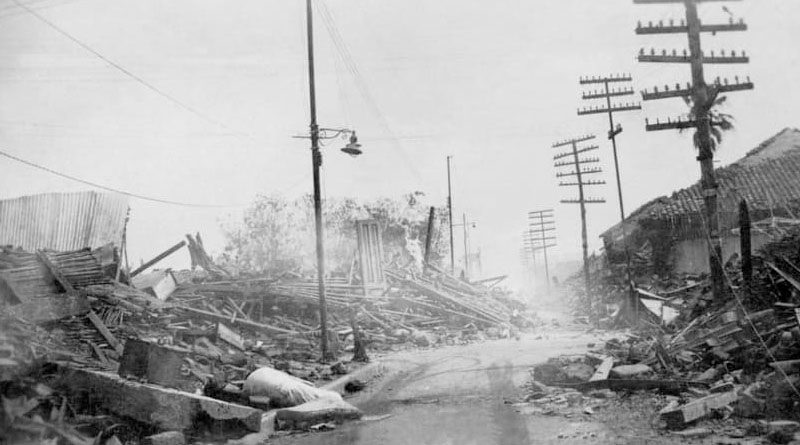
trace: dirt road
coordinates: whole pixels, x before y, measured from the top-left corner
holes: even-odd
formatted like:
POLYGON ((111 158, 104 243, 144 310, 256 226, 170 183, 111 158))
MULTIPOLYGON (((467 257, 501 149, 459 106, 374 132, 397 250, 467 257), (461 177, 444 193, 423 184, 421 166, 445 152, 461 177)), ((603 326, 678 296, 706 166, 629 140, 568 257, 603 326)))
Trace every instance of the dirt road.
POLYGON ((344 425, 333 431, 295 435, 274 439, 270 443, 287 444, 370 444, 501 445, 551 443, 616 443, 602 424, 553 416, 534 416, 519 413, 509 404, 520 396, 520 387, 529 376, 528 369, 552 356, 585 352, 588 343, 598 341, 597 337, 573 332, 556 332, 548 334, 526 335, 520 340, 508 339, 455 347, 406 353, 393 356, 387 361, 397 372, 351 401, 362 409, 367 417, 361 421, 344 425))

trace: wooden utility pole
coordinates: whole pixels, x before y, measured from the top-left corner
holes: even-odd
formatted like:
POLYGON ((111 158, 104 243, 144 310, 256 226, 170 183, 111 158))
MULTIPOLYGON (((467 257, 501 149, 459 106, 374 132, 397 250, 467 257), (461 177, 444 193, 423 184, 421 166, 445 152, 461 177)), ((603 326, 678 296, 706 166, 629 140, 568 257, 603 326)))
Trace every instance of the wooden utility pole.
MULTIPOLYGON (((624 130, 618 122, 615 127, 614 113, 620 112, 641 110, 641 104, 635 103, 612 104, 611 97, 621 97, 635 94, 633 88, 629 87, 611 88, 610 84, 614 83, 631 82, 632 76, 618 74, 604 77, 587 77, 578 79, 581 85, 603 84, 604 89, 600 91, 584 92, 582 98, 586 100, 605 99, 605 106, 584 108, 578 110, 577 115, 607 114, 609 123, 608 138, 612 143, 612 147, 618 195, 620 217, 623 233, 623 243, 626 265, 625 273, 628 290, 630 307, 636 307, 636 296, 631 267, 631 258, 627 240, 623 194, 621 183, 621 176, 618 159, 616 136, 624 130)), ((633 313, 638 315, 638 311, 632 311, 633 313)))
POLYGON ((711 109, 719 93, 753 89, 753 84, 748 80, 740 83, 737 76, 734 84, 718 79, 711 85, 706 84, 704 73, 704 64, 735 64, 748 63, 749 59, 744 52, 737 54, 735 50, 726 56, 724 49, 718 56, 711 52, 709 56, 702 52, 700 35, 704 32, 746 31, 747 27, 742 20, 736 22, 732 19, 726 24, 703 24, 698 17, 697 3, 711 1, 735 1, 731 0, 633 0, 635 4, 683 3, 685 10, 685 21, 654 24, 650 22, 645 26, 639 23, 635 32, 640 35, 685 33, 688 37, 689 51, 684 50, 679 54, 675 49, 669 54, 663 49, 659 55, 652 48, 648 55, 643 48, 638 55, 639 62, 662 63, 688 63, 691 68, 692 82, 684 88, 679 83, 673 90, 667 85, 662 92, 655 88, 651 92, 643 91, 642 96, 644 101, 668 98, 691 98, 692 112, 690 118, 651 123, 646 119, 646 131, 696 128, 695 143, 698 150, 697 158, 701 167, 701 183, 703 190, 705 210, 705 223, 709 239, 709 262, 713 294, 716 299, 722 299, 725 295, 720 234, 717 210, 717 183, 713 167, 714 145, 711 128, 720 122, 712 122, 711 109))
POLYGON ((597 144, 579 149, 578 144, 595 138, 594 134, 555 143, 551 147, 556 148, 566 146, 571 146, 571 152, 560 153, 554 156, 555 168, 569 167, 569 171, 556 173, 557 178, 575 176, 575 182, 560 182, 558 186, 578 186, 578 198, 561 200, 562 203, 580 204, 582 226, 581 227, 583 263, 586 297, 590 298, 590 282, 588 258, 588 239, 586 221, 586 204, 605 203, 603 198, 587 198, 584 191, 584 187, 605 184, 605 181, 599 180, 583 179, 586 175, 602 173, 602 169, 598 167, 583 168, 585 164, 599 163, 599 158, 581 158, 579 154, 598 149, 597 144), (561 158, 572 157, 573 161, 557 161, 561 158))
POLYGON ((309 97, 310 105, 310 133, 312 157, 314 204, 316 243, 319 306, 321 335, 320 339, 322 362, 331 361, 334 357, 328 347, 327 313, 325 279, 325 265, 324 242, 320 180, 320 169, 322 162, 322 156, 319 145, 320 131, 317 121, 316 110, 314 57, 313 36, 313 20, 311 0, 306 0, 306 9, 307 39, 308 61, 309 97))
POLYGON ((455 275, 454 248, 453 222, 452 199, 450 160, 453 156, 447 156, 447 170, 448 192, 448 197, 447 201, 448 209, 449 227, 450 247, 451 269, 451 275, 455 275))
POLYGON ((550 279, 547 249, 556 246, 554 233, 548 233, 555 231, 555 223, 552 209, 541 210, 529 212, 529 225, 531 246, 534 252, 543 250, 545 276, 547 281, 547 291, 550 292, 550 279))
POLYGON ((602 84, 605 89, 600 91, 584 92, 582 96, 583 100, 605 99, 606 103, 606 107, 591 107, 580 109, 576 112, 579 116, 596 114, 607 114, 609 123, 608 139, 612 140, 612 145, 621 219, 625 220, 625 215, 616 141, 616 136, 623 131, 620 123, 615 126, 613 114, 619 112, 641 110, 641 105, 632 103, 618 104, 612 104, 611 97, 618 97, 635 94, 633 88, 621 88, 611 89, 610 83, 631 82, 632 80, 631 75, 618 75, 604 77, 587 77, 579 79, 580 85, 602 84))
POLYGON ((425 248, 424 257, 424 263, 423 267, 427 269, 430 259, 430 255, 432 247, 433 233, 434 229, 435 217, 435 206, 430 207, 428 222, 427 227, 427 231, 425 248))

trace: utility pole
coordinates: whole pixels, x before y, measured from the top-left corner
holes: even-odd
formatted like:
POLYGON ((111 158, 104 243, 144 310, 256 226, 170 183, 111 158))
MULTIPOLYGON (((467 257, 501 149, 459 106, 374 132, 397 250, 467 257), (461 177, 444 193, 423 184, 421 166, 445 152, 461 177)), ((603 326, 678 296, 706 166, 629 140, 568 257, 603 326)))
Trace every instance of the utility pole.
POLYGON ((748 28, 742 19, 736 22, 731 18, 727 24, 703 24, 698 17, 697 3, 704 1, 735 1, 731 0, 633 0, 635 4, 682 3, 685 9, 685 21, 654 24, 650 21, 645 27, 639 22, 635 34, 645 35, 687 33, 689 51, 683 50, 680 55, 675 49, 669 54, 663 49, 659 55, 652 48, 648 55, 643 48, 638 55, 639 62, 658 63, 688 63, 691 68, 692 82, 684 87, 677 83, 673 89, 666 85, 662 92, 655 88, 651 92, 643 91, 642 96, 644 101, 669 98, 691 98, 693 116, 662 122, 658 120, 654 124, 646 119, 646 131, 696 128, 695 143, 698 150, 697 158, 701 167, 701 183, 703 190, 705 209, 705 223, 709 238, 709 262, 714 299, 721 300, 725 295, 720 234, 717 210, 717 194, 718 184, 715 177, 713 162, 715 143, 712 139, 712 127, 721 123, 712 121, 711 109, 719 93, 754 89, 749 79, 740 83, 737 76, 734 83, 717 78, 711 86, 706 83, 704 75, 704 64, 737 64, 748 63, 749 59, 744 52, 732 51, 728 56, 723 49, 718 56, 713 51, 705 55, 701 47, 701 33, 706 32, 744 31, 748 28))
POLYGON ((537 263, 536 254, 538 250, 538 246, 534 240, 535 236, 534 232, 530 227, 524 231, 522 235, 523 241, 523 251, 530 254, 529 261, 530 259, 531 273, 531 281, 534 282, 536 281, 536 277, 537 263))
POLYGON ((612 146, 617 184, 620 213, 621 219, 625 220, 623 197, 617 151, 616 136, 622 132, 622 127, 619 123, 615 126, 613 114, 619 112, 641 110, 641 105, 632 103, 618 104, 612 104, 611 97, 618 97, 635 94, 633 88, 623 88, 611 89, 610 83, 631 82, 632 80, 631 75, 618 75, 603 77, 587 77, 579 79, 579 85, 602 84, 605 90, 588 92, 584 92, 582 96, 583 100, 605 99, 606 103, 606 107, 589 107, 577 110, 578 116, 597 114, 607 114, 609 123, 608 139, 612 140, 612 146))
POLYGON ((424 256, 424 262, 423 266, 426 270, 430 261, 430 257, 432 246, 433 235, 435 219, 435 207, 431 206, 429 211, 429 215, 427 227, 427 231, 424 256))
MULTIPOLYGON (((604 77, 587 77, 578 79, 581 85, 603 84, 604 89, 600 91, 584 92, 582 98, 586 100, 605 99, 605 106, 584 108, 578 110, 577 115, 607 114, 609 125, 608 138, 612 143, 612 147, 618 195, 620 218, 622 225, 626 266, 625 272, 631 308, 635 308, 636 300, 631 267, 631 260, 626 231, 624 203, 617 149, 616 136, 623 131, 622 125, 614 123, 614 113, 620 112, 641 110, 641 104, 634 103, 616 104, 612 105, 611 98, 633 95, 634 91, 632 87, 622 87, 614 89, 610 88, 611 83, 632 82, 632 76, 616 74, 604 77)), ((637 316, 639 311, 633 311, 637 316)))
POLYGON ((307 37, 308 59, 309 96, 310 104, 310 134, 312 157, 314 202, 318 283, 318 291, 321 335, 320 337, 322 361, 326 362, 334 358, 328 348, 327 313, 325 281, 325 268, 323 228, 320 183, 320 167, 322 163, 322 157, 319 145, 320 133, 316 113, 315 81, 313 35, 313 21, 311 0, 306 0, 307 37))
POLYGON ((558 142, 552 145, 553 148, 571 146, 572 151, 556 154, 553 159, 555 168, 569 167, 569 171, 556 173, 557 178, 575 176, 575 182, 560 182, 558 186, 578 186, 578 198, 561 200, 562 203, 580 204, 582 227, 581 227, 583 263, 586 296, 590 299, 590 282, 588 258, 588 239, 586 221, 586 204, 605 203, 603 198, 586 198, 584 191, 584 187, 605 184, 605 181, 599 180, 584 179, 585 175, 602 173, 602 169, 598 167, 583 168, 585 164, 599 163, 599 158, 581 158, 579 154, 598 149, 598 145, 578 148, 579 143, 594 139, 595 135, 587 135, 581 137, 558 142), (561 158, 572 157, 573 161, 557 161, 561 158))
POLYGON ((454 248, 453 221, 452 200, 451 177, 451 172, 450 168, 451 164, 450 159, 451 161, 452 156, 447 156, 447 170, 448 192, 448 197, 447 202, 448 208, 449 228, 450 246, 451 268, 451 275, 455 275, 454 248))
POLYGON ((469 268, 469 256, 468 239, 467 240, 468 233, 468 227, 467 222, 466 213, 463 213, 462 216, 463 233, 464 253, 464 272, 465 280, 469 282, 469 277, 470 273, 469 268))
POLYGON ((543 250, 545 274, 547 285, 547 291, 550 292, 550 283, 549 266, 547 253, 547 249, 556 246, 554 241, 556 237, 547 235, 555 235, 548 233, 555 231, 555 223, 552 209, 541 210, 529 212, 529 226, 531 233, 531 240, 534 244, 534 250, 543 250))

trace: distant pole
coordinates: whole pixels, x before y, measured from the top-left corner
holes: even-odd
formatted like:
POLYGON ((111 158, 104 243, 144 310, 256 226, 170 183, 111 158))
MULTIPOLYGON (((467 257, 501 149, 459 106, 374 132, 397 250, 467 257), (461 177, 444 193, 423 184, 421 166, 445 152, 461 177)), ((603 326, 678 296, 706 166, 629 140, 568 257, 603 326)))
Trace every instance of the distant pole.
POLYGON ((598 158, 581 158, 581 154, 599 148, 595 145, 579 149, 577 144, 583 142, 594 139, 595 135, 588 135, 564 141, 553 144, 553 148, 571 146, 571 151, 554 156, 554 160, 572 157, 573 161, 559 161, 555 163, 555 167, 568 167, 571 171, 556 173, 559 178, 575 176, 575 182, 560 182, 558 186, 578 186, 578 198, 561 200, 562 203, 580 204, 583 265, 586 297, 591 299, 591 282, 589 274, 588 241, 586 218, 586 204, 593 203, 605 203, 605 199, 591 198, 586 198, 584 191, 585 186, 602 185, 606 182, 596 180, 584 179, 585 176, 602 172, 602 168, 583 168, 584 165, 600 162, 598 158))
POLYGON ((424 258, 424 266, 426 269, 430 260, 430 255, 432 247, 432 242, 434 226, 435 216, 435 207, 431 206, 430 208, 427 229, 426 243, 425 247, 424 258))
POLYGON ((467 226, 467 222, 466 213, 462 213, 463 229, 463 238, 465 257, 464 256, 465 266, 465 271, 464 275, 466 280, 469 281, 469 254, 467 234, 468 227, 467 226))
MULTIPOLYGON (((583 93, 583 99, 587 100, 594 99, 605 99, 606 108, 599 107, 587 108, 578 111, 578 115, 586 115, 607 113, 609 125, 608 138, 612 143, 612 147, 618 196, 620 216, 623 233, 623 239, 626 267, 626 286, 629 292, 628 298, 632 307, 636 307, 636 296, 632 276, 630 250, 628 246, 625 222, 625 214, 616 140, 616 136, 623 131, 620 124, 615 125, 613 114, 618 112, 635 111, 641 110, 641 105, 636 103, 612 104, 611 98, 633 95, 635 91, 631 88, 617 88, 613 90, 610 86, 611 82, 617 84, 631 82, 633 78, 629 75, 619 74, 601 77, 586 77, 579 80, 580 85, 595 84, 600 84, 604 85, 604 90, 587 93, 583 93)), ((634 312, 636 317, 638 323, 638 312, 634 312)))
POLYGON ((555 231, 555 222, 552 208, 544 210, 532 211, 528 215, 530 220, 529 229, 529 237, 533 244, 532 248, 534 253, 539 250, 543 250, 544 264, 544 268, 548 294, 550 290, 550 283, 549 266, 547 253, 547 249, 556 246, 555 241, 556 237, 552 233, 549 237, 547 232, 551 232, 555 231))
MULTIPOLYGON (((543 245, 543 253, 545 269, 545 274, 547 282, 547 290, 549 295, 550 289, 550 280, 548 259, 547 252, 547 246, 546 242, 543 245)), ((541 238, 545 239, 546 236, 545 231, 545 226, 544 213, 540 211, 539 215, 540 223, 540 228, 541 238)))
POLYGON ((447 168, 448 190, 448 198, 447 202, 448 206, 449 224, 450 249, 451 265, 451 274, 455 276, 454 248, 453 222, 452 199, 451 179, 450 162, 452 156, 447 156, 447 168))

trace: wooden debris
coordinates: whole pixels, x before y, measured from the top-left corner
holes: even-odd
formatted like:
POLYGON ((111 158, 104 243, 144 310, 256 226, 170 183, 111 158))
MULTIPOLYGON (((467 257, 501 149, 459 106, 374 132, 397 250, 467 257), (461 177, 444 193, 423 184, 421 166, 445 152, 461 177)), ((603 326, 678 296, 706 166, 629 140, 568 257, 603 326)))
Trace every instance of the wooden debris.
POLYGON ((216 334, 218 338, 235 347, 240 350, 245 351, 245 345, 243 337, 232 330, 219 321, 216 326, 216 334))
POLYGON ((90 321, 98 331, 108 343, 111 348, 115 350, 119 355, 123 355, 123 347, 120 343, 94 311, 90 310, 87 316, 90 321))
POLYGON ((686 424, 709 415, 712 411, 725 407, 736 401, 739 398, 735 392, 726 392, 724 393, 713 394, 690 402, 686 404, 661 413, 661 418, 666 422, 668 427, 674 429, 681 428, 686 424))
POLYGON ((186 245, 186 241, 181 241, 158 255, 152 259, 146 262, 136 269, 130 273, 131 278, 136 276, 148 268, 151 267, 175 252, 179 250, 186 245))
POLYGON ((592 381, 606 380, 610 372, 614 365, 614 357, 605 357, 602 361, 600 365, 596 368, 595 372, 589 380, 592 381))

